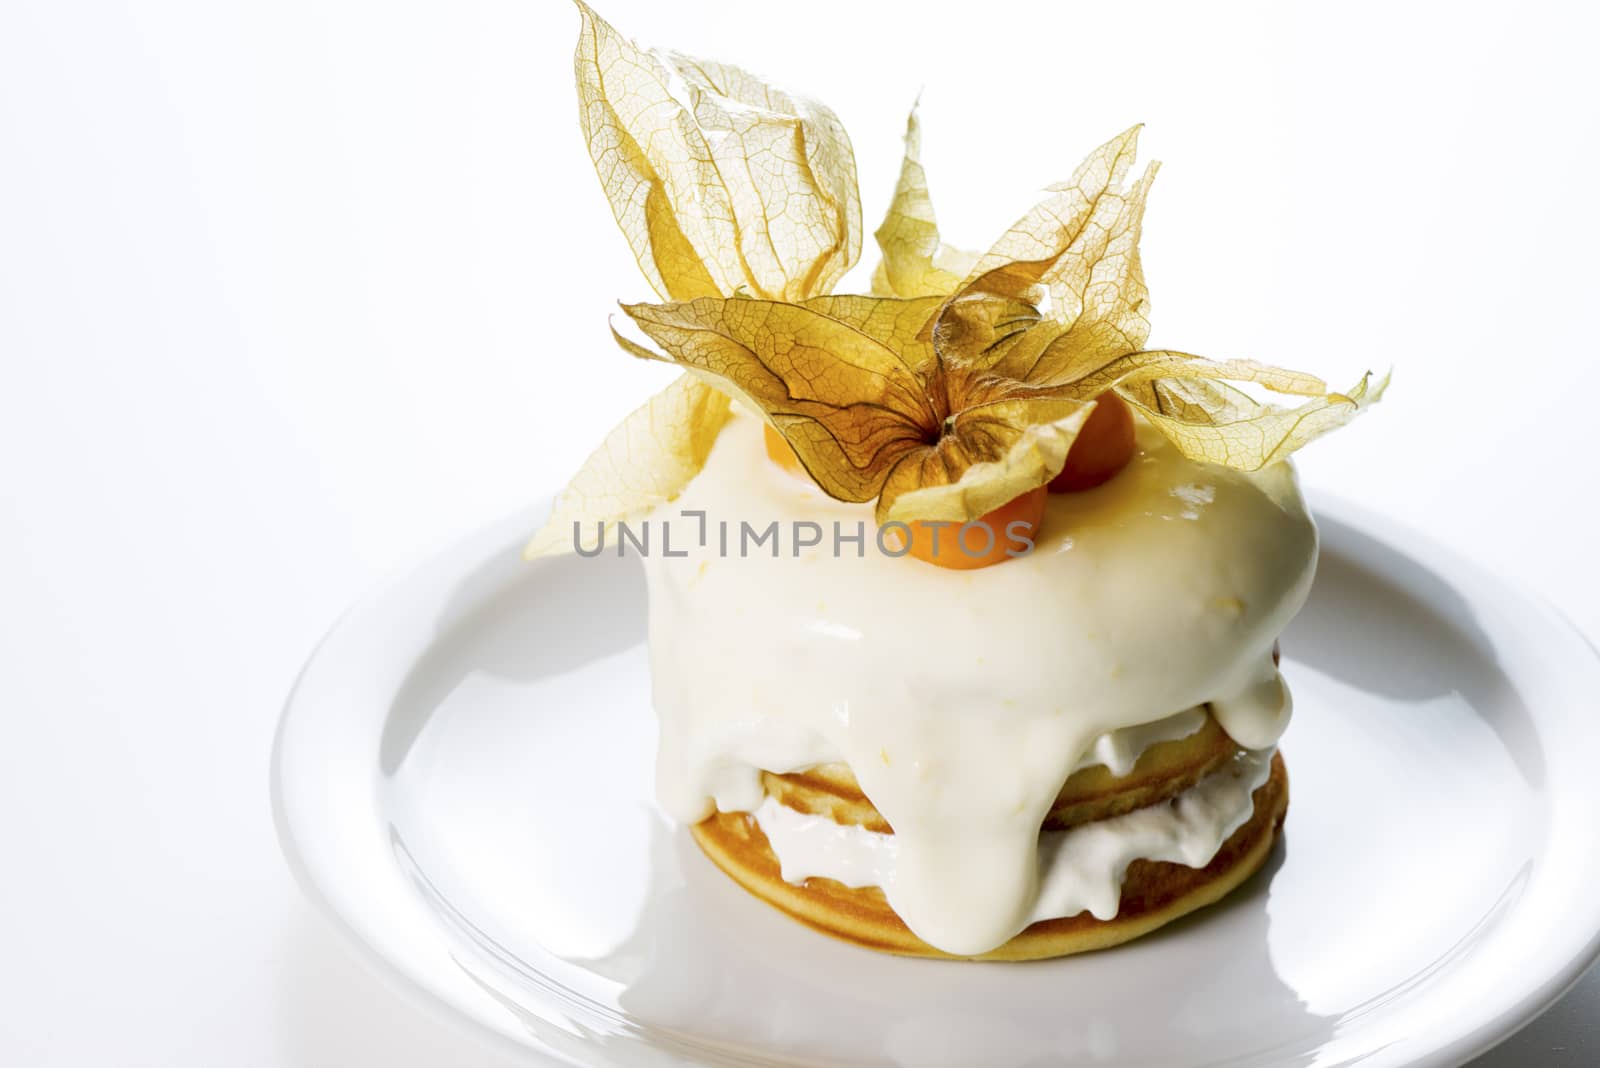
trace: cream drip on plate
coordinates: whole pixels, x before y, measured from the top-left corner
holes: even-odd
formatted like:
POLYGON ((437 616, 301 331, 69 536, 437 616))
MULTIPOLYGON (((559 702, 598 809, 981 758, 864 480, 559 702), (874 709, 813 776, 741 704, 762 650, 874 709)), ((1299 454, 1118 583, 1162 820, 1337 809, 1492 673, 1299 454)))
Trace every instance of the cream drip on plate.
POLYGON ((1270 749, 1287 723, 1290 699, 1270 655, 1274 641, 1305 600, 1314 571, 1317 537, 1287 463, 1252 473, 1193 463, 1145 427, 1134 460, 1109 484, 1085 493, 1052 495, 1032 554, 976 571, 952 571, 877 551, 870 506, 836 502, 766 459, 759 420, 740 414, 721 433, 704 468, 679 499, 657 510, 650 522, 671 527, 673 554, 647 556, 654 701, 661 726, 656 790, 672 816, 692 823, 717 810, 754 812, 764 803, 760 770, 784 773, 842 759, 895 832, 894 910, 923 941, 950 953, 975 955, 997 947, 1030 923, 1041 903, 1040 825, 1063 783, 1112 732, 1149 725, 1208 703, 1229 735, 1250 749, 1270 749), (814 522, 825 532, 819 545, 797 548, 790 537, 740 556, 737 535, 722 554, 719 524, 764 526, 814 522), (865 543, 833 543, 834 523, 848 535, 865 526, 865 543))

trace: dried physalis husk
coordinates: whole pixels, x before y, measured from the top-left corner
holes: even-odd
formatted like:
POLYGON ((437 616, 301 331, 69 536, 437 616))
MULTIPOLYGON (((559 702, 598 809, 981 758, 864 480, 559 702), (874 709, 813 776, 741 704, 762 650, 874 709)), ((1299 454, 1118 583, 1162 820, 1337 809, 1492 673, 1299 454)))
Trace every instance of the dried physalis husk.
POLYGON ((1057 388, 1034 385, 966 367, 942 365, 917 327, 939 299, 826 297, 796 305, 739 298, 658 305, 624 305, 624 310, 660 351, 621 338, 625 347, 643 358, 665 360, 687 368, 768 417, 794 450, 803 467, 826 493, 845 501, 877 500, 877 519, 969 519, 983 514, 1054 477, 1092 405, 1057 388), (901 505, 902 495, 912 495, 912 506, 901 505))
MULTIPOLYGON (((575 58, 581 121, 600 181, 646 279, 665 300, 746 294, 783 301, 801 301, 827 292, 859 256, 862 226, 853 150, 834 112, 813 101, 790 95, 733 66, 637 47, 580 1, 581 27, 575 58)), ((568 551, 575 520, 609 523, 639 515, 676 496, 699 470, 729 411, 726 400, 701 379, 684 377, 632 414, 590 458, 560 497, 552 516, 526 549, 529 557, 568 551)))
POLYGON ((875 234, 882 253, 870 296, 827 295, 859 250, 860 215, 850 145, 834 114, 819 105, 783 93, 732 67, 636 48, 580 3, 584 21, 576 59, 584 127, 607 195, 645 273, 665 302, 623 306, 654 347, 617 335, 621 347, 639 357, 676 363, 690 373, 611 435, 570 486, 530 553, 564 548, 560 523, 627 517, 671 499, 701 467, 735 397, 763 415, 823 491, 845 501, 875 501, 878 521, 975 519, 1054 478, 1098 397, 1114 391, 1193 459, 1250 470, 1276 462, 1380 398, 1387 378, 1337 394, 1315 376, 1244 360, 1215 361, 1171 350, 1146 350, 1150 304, 1138 249, 1155 164, 1129 185, 1140 129, 1132 128, 1103 144, 979 257, 954 251, 941 239, 920 157, 920 130, 914 110, 908 122, 901 172, 888 213, 875 234), (1245 383, 1306 400, 1292 408, 1257 400, 1237 386, 1245 383))
POLYGON ((836 114, 819 103, 783 92, 735 66, 635 46, 581 2, 582 25, 575 60, 582 124, 596 169, 615 215, 645 275, 665 300, 740 294, 793 302, 827 292, 860 255, 861 215, 853 150, 836 114))
POLYGON ((977 261, 977 256, 948 246, 941 240, 924 170, 920 160, 921 132, 915 107, 907 120, 901 171, 888 213, 874 234, 882 255, 870 283, 873 294, 906 298, 949 295, 977 261))
POLYGON ((1138 250, 1146 199, 1157 168, 1153 165, 1130 187, 1122 185, 1136 155, 1137 126, 1101 146, 1047 198, 1011 227, 952 292, 927 329, 945 366, 966 366, 1060 391, 1087 402, 1113 389, 1191 458, 1251 471, 1282 459, 1309 441, 1345 423, 1382 396, 1388 377, 1374 383, 1369 375, 1347 393, 1333 392, 1316 376, 1245 360, 1215 361, 1170 350, 1144 351, 1149 331, 1149 301, 1138 250), (1273 392, 1312 399, 1288 408, 1255 400, 1229 383, 1251 383, 1273 392))
POLYGON ((572 552, 577 524, 599 523, 605 533, 585 536, 610 536, 610 525, 640 518, 656 506, 674 499, 702 467, 730 411, 728 398, 692 374, 684 374, 634 412, 610 432, 555 501, 550 517, 524 549, 525 558, 572 552))

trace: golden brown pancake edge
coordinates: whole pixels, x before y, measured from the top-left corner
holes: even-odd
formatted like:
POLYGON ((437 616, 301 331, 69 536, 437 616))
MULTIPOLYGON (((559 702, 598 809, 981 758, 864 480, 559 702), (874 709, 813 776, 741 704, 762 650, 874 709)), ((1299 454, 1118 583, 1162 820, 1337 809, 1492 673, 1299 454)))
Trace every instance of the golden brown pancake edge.
POLYGON ((1136 860, 1128 867, 1117 916, 1101 921, 1084 911, 1075 916, 1037 922, 994 950, 976 956, 959 957, 937 950, 914 935, 890 908, 880 888, 849 888, 829 878, 812 878, 797 886, 783 880, 777 857, 756 820, 747 813, 717 813, 691 828, 694 838, 710 860, 753 895, 818 931, 858 946, 899 955, 947 959, 1015 961, 1051 958, 1106 948, 1138 938, 1182 916, 1220 900, 1256 872, 1266 860, 1285 820, 1288 802, 1288 778, 1281 753, 1273 756, 1269 778, 1254 792, 1252 817, 1227 839, 1209 864, 1198 869, 1167 862, 1136 860))

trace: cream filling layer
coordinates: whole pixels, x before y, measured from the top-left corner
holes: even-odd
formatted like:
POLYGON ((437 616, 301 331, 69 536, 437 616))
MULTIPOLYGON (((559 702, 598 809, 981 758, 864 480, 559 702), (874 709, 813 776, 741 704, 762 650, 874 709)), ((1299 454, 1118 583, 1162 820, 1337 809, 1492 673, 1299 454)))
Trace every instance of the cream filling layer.
MULTIPOLYGON (((1041 885, 1032 908, 1018 931, 1034 922, 1088 912, 1099 921, 1116 917, 1127 869, 1134 860, 1166 861, 1200 869, 1209 864, 1224 844, 1254 814, 1253 794, 1269 777, 1273 749, 1247 751, 1168 802, 1061 831, 1042 831, 1036 850, 1041 885)), ((796 885, 811 877, 826 877, 852 888, 875 886, 882 888, 891 907, 900 915, 897 836, 837 823, 824 816, 801 813, 768 797, 753 813, 779 860, 783 879, 796 885)))
POLYGON ((952 571, 878 552, 871 506, 836 502, 766 459, 759 420, 740 414, 721 432, 704 467, 679 498, 652 513, 654 544, 646 563, 653 697, 660 725, 656 792, 670 815, 692 824, 715 810, 754 812, 764 800, 760 771, 787 772, 841 760, 896 832, 895 910, 924 941, 954 954, 980 954, 1006 941, 1036 913, 1044 886, 1038 851, 1041 822, 1066 779, 1109 735, 1206 704, 1234 740, 1254 750, 1274 745, 1288 720, 1291 702, 1270 654, 1275 640, 1304 601, 1314 572, 1318 538, 1287 463, 1248 473, 1188 461, 1162 436, 1141 426, 1137 456, 1114 480, 1092 491, 1052 496, 1032 554, 978 571, 952 571), (760 533, 776 526, 779 540, 751 544, 744 526, 760 533))

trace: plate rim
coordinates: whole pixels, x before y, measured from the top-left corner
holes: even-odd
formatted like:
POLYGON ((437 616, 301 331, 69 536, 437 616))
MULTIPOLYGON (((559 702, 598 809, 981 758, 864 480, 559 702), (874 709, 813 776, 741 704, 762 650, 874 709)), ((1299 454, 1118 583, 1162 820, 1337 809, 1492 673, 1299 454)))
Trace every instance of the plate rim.
MULTIPOLYGON (((411 585, 428 569, 466 558, 479 564, 510 547, 519 547, 551 507, 553 494, 535 498, 539 503, 518 509, 428 549, 382 575, 340 613, 312 647, 285 698, 273 738, 269 768, 269 786, 273 824, 280 851, 299 889, 373 973, 405 1000, 463 1035, 494 1046, 506 1055, 539 1065, 584 1064, 568 1052, 551 1046, 528 1029, 500 1028, 403 966, 370 937, 359 922, 333 900, 309 859, 285 786, 307 700, 306 688, 337 642, 383 598, 411 585)), ((1542 617, 1549 628, 1574 640, 1585 656, 1584 667, 1600 675, 1600 646, 1563 611, 1537 591, 1514 585, 1431 535, 1340 495, 1309 489, 1305 491, 1313 519, 1331 521, 1366 535, 1415 561, 1425 549, 1427 567, 1457 590, 1461 576, 1542 617)), ((1600 904, 1598 900, 1586 941, 1561 943, 1572 951, 1537 981, 1517 986, 1520 993, 1477 1024, 1427 1048, 1403 1063, 1414 1068, 1455 1068, 1490 1051, 1534 1021, 1578 983, 1600 958, 1600 904)))
MULTIPOLYGON (((359 608, 436 556, 463 550, 480 531, 438 545, 404 565, 391 568, 348 604, 315 642, 286 694, 273 738, 268 770, 271 817, 279 850, 293 880, 314 911, 339 936, 338 941, 386 988, 407 1003, 468 1041, 487 1043, 504 1055, 540 1066, 561 1066, 578 1064, 552 1050, 542 1049, 491 1026, 448 999, 395 962, 361 931, 332 900, 311 870, 295 832, 283 791, 287 728, 298 697, 315 663, 359 608)), ((489 525, 497 527, 511 521, 509 515, 489 525)))

